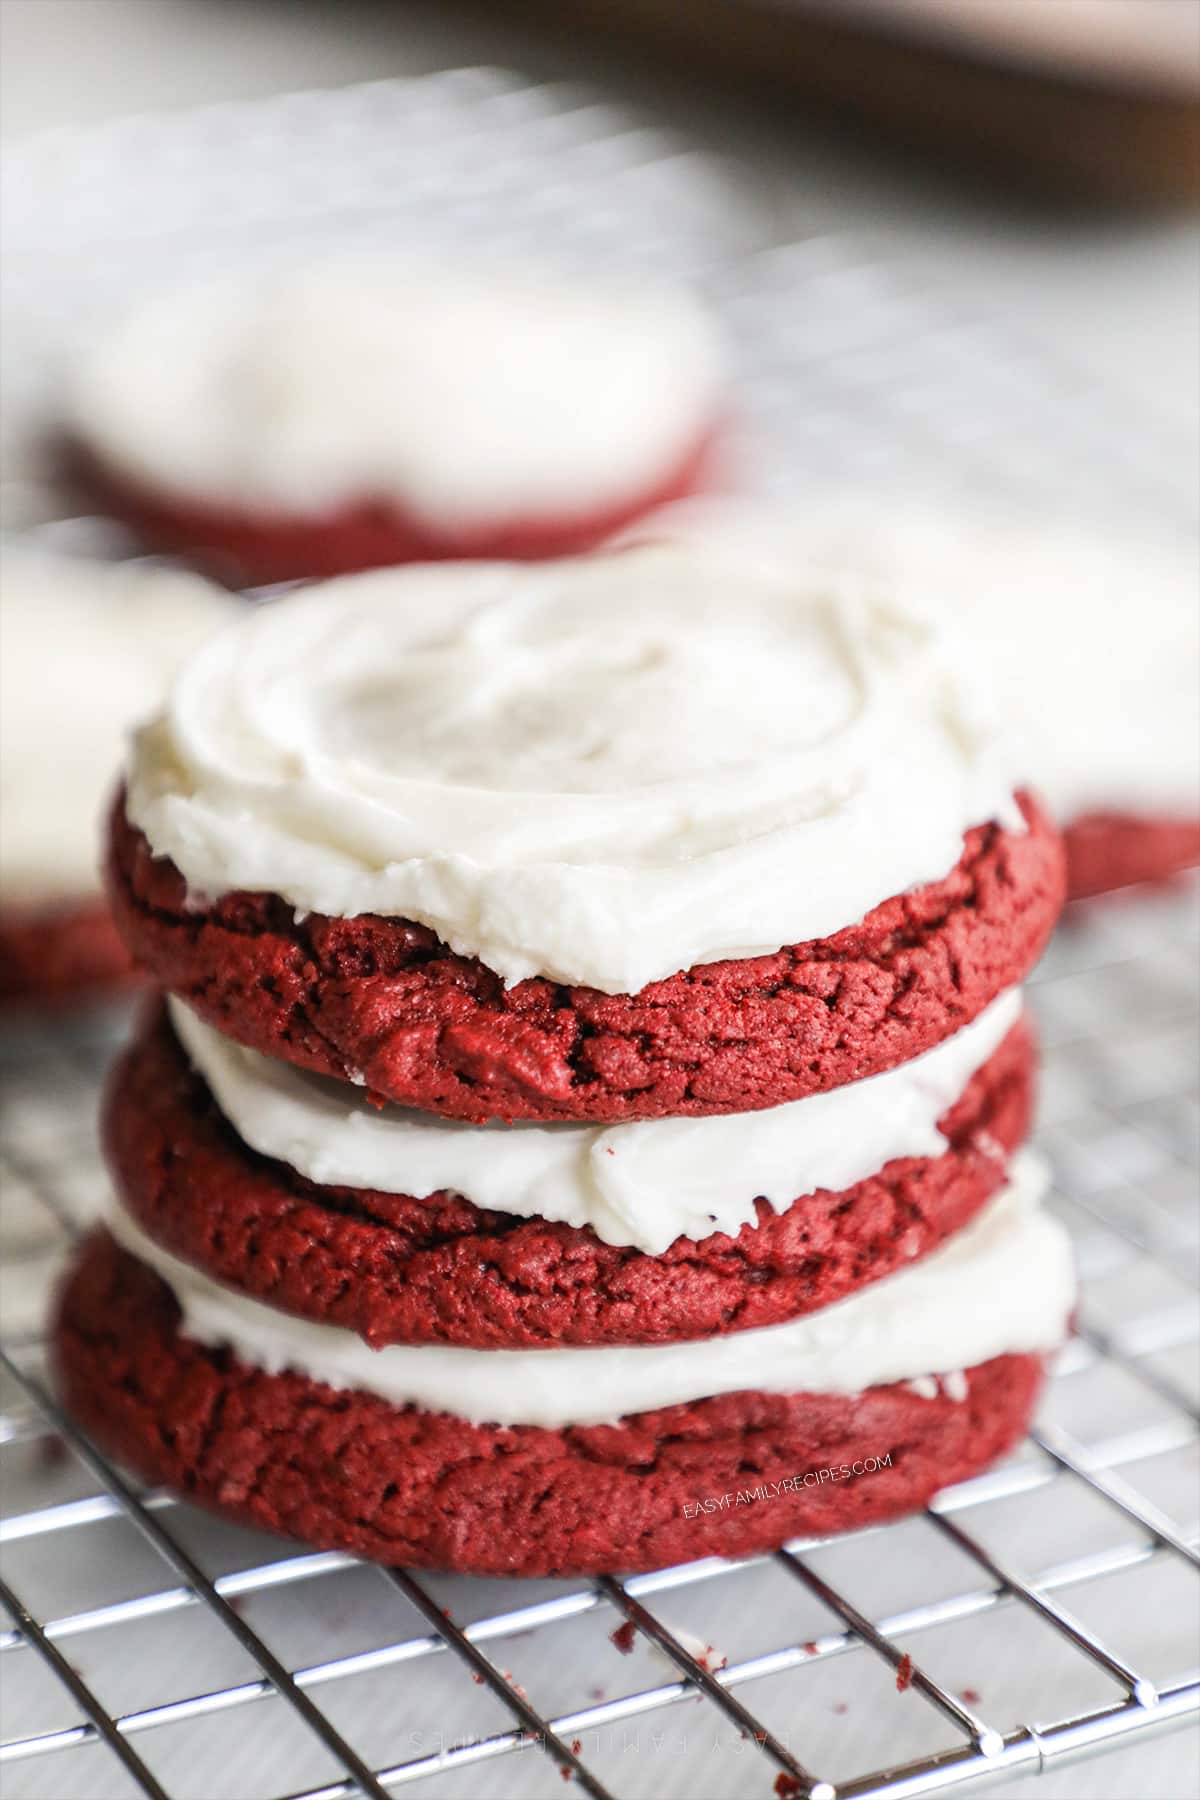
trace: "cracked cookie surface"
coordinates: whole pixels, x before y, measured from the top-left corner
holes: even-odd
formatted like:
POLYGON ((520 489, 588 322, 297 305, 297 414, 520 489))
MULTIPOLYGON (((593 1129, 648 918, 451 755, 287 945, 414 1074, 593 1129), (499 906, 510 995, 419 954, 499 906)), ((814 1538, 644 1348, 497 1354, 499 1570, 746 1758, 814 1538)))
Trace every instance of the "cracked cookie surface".
POLYGON ((843 1192, 813 1192, 779 1215, 760 1198, 756 1224, 696 1241, 679 1238, 663 1256, 605 1243, 590 1229, 481 1209, 452 1191, 414 1197, 353 1188, 320 1186, 244 1145, 223 1116, 157 1007, 114 1072, 105 1104, 104 1139, 114 1180, 128 1211, 154 1240, 221 1283, 288 1312, 355 1331, 371 1344, 439 1342, 481 1348, 667 1342, 774 1324, 820 1308, 920 1258, 976 1214, 1004 1180, 1006 1157, 1022 1143, 1030 1123, 1035 1055, 1030 1027, 1020 1020, 940 1122, 948 1145, 941 1157, 902 1157, 843 1192))
POLYGON ((178 869, 153 851, 117 802, 112 822, 107 881, 114 914, 131 951, 159 983, 226 1035, 261 1052, 328 1075, 358 1080, 379 1097, 461 1120, 615 1120, 737 1112, 777 1105, 881 1071, 928 1050, 970 1021, 1002 991, 1019 983, 1040 953, 1062 904, 1064 884, 1062 843, 1035 801, 1023 798, 1026 832, 985 825, 966 833, 961 861, 944 878, 883 902, 860 921, 829 938, 785 947, 772 955, 696 966, 625 996, 533 978, 510 987, 478 960, 453 953, 427 928, 397 918, 302 916, 272 894, 233 892, 206 904, 190 894, 178 869))

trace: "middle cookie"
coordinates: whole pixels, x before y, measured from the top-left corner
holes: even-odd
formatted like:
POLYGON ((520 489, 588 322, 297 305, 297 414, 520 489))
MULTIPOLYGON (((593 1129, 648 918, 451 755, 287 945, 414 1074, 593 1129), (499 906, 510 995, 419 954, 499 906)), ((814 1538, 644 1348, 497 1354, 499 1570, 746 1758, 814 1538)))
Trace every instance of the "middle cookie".
POLYGON ((439 1342, 479 1348, 672 1342, 774 1324, 826 1306, 920 1258, 969 1221, 996 1192, 1029 1125, 1035 1050, 1017 991, 1007 993, 936 1050, 877 1076, 757 1114, 600 1127, 552 1125, 481 1129, 372 1103, 362 1089, 310 1075, 233 1044, 176 1001, 150 1014, 110 1085, 105 1122, 106 1149, 127 1208, 157 1242, 224 1285, 301 1317, 350 1328, 372 1345, 439 1342))

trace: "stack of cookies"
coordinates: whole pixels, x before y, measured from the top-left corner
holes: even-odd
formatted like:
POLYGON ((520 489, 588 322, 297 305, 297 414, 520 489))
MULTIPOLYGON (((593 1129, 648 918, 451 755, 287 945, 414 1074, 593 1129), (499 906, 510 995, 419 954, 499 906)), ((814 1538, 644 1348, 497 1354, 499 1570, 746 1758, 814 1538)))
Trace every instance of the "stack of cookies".
POLYGON ((124 938, 164 991, 114 1076, 105 1127, 117 1198, 63 1293, 56 1352, 68 1403, 101 1442, 142 1475, 235 1518, 389 1562, 518 1575, 632 1570, 710 1555, 733 1556, 905 1513, 994 1459, 1021 1434, 1074 1299, 1068 1248, 1026 1151, 1035 1056, 1018 989, 1052 927, 1063 894, 1062 846, 1033 799, 1022 793, 972 680, 954 670, 933 628, 879 594, 753 566, 714 547, 655 544, 555 564, 446 564, 350 577, 258 609, 192 660, 161 716, 137 736, 111 832, 109 893, 124 938))

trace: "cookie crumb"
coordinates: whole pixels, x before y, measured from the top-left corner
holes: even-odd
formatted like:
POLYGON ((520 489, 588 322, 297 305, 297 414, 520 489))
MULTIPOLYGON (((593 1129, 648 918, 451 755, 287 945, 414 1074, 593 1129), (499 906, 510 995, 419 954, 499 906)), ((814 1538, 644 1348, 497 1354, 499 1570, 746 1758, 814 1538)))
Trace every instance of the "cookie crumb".
POLYGON ((981 1695, 979 1691, 970 1687, 966 1687, 960 1692, 960 1697, 965 1704, 972 1706, 977 1705, 981 1699, 981 1695))
POLYGON ((636 1629, 632 1621, 627 1620, 610 1634, 610 1640, 622 1655, 629 1655, 634 1647, 636 1629))
POLYGON ((848 1710, 848 1704, 843 1701, 838 1701, 833 1704, 832 1711, 838 1715, 845 1715, 848 1710))
POLYGON ((800 1794, 801 1784, 797 1777, 782 1770, 777 1776, 774 1785, 774 1793, 782 1800, 793 1800, 800 1794))
POLYGON ((812 1657, 819 1655, 819 1649, 817 1643, 813 1640, 809 1640, 802 1645, 802 1649, 805 1655, 812 1657))
POLYGON ((578 1738, 572 1739, 571 1747, 572 1753, 577 1756, 582 1752, 582 1741, 578 1738))
POLYGON ((478 1672, 472 1671, 471 1674, 471 1680, 478 1685, 484 1685, 484 1676, 478 1672))
POLYGON ((906 1653, 901 1659, 897 1668, 896 1677, 896 1688, 898 1692, 904 1692, 910 1687, 913 1677, 914 1666, 912 1657, 906 1653))

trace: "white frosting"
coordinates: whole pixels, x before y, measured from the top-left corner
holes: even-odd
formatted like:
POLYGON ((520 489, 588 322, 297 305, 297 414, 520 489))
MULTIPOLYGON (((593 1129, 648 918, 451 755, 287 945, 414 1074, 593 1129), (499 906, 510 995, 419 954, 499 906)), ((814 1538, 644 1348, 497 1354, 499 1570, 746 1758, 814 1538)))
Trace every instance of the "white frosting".
POLYGON ((965 829, 995 816, 1014 822, 1009 768, 977 694, 949 671, 934 631, 884 598, 680 547, 653 547, 541 565, 456 564, 383 571, 329 583, 254 613, 188 665, 161 720, 139 736, 130 774, 129 813, 201 896, 238 888, 278 892, 300 910, 347 916, 370 912, 416 919, 514 982, 533 974, 622 993, 700 962, 762 953, 842 929, 889 896, 945 874, 959 859, 965 829))
POLYGON ((242 1362, 272 1371, 293 1369, 339 1388, 362 1389, 391 1401, 496 1424, 584 1425, 700 1398, 739 1391, 853 1393, 872 1386, 964 1370, 1003 1353, 1049 1350, 1064 1336, 1075 1293, 1069 1239, 1062 1225, 1038 1209, 1047 1183, 1043 1164, 1025 1152, 1014 1160, 1011 1184, 951 1240, 923 1260, 831 1306, 781 1325, 670 1345, 498 1351, 439 1346, 390 1346, 374 1351, 349 1329, 295 1319, 223 1287, 154 1244, 115 1203, 108 1222, 117 1240, 170 1284, 181 1304, 183 1333, 204 1343, 230 1347, 242 1362))
POLYGON ((392 499, 434 526, 461 530, 624 503, 664 477, 712 428, 723 386, 722 359, 708 316, 688 294, 603 272, 574 277, 498 264, 444 264, 362 256, 265 274, 255 271, 160 296, 125 322, 80 370, 72 405, 75 426, 109 463, 139 482, 242 509, 310 513, 369 498, 392 499))
POLYGON ((1200 550, 1194 537, 1139 537, 1117 529, 1022 523, 948 504, 942 513, 898 498, 888 505, 874 494, 868 507, 851 495, 829 492, 790 503, 785 517, 741 502, 698 502, 664 510, 628 534, 629 538, 679 537, 742 554, 769 568, 816 564, 841 579, 891 580, 907 604, 929 610, 961 632, 990 672, 1024 755, 1023 777, 1034 783, 1063 822, 1097 808, 1200 814, 1200 550))
POLYGON ((693 1119, 674 1118, 610 1127, 555 1125, 474 1126, 392 1106, 377 1109, 351 1084, 315 1076, 232 1043, 176 1000, 169 1001, 174 1027, 188 1055, 241 1139, 263 1154, 281 1160, 318 1184, 366 1188, 421 1197, 443 1190, 460 1193, 482 1208, 591 1227, 603 1241, 660 1255, 680 1236, 697 1241, 719 1231, 734 1235, 755 1218, 754 1199, 762 1195, 778 1213, 819 1188, 840 1192, 899 1157, 939 1156, 947 1146, 936 1125, 1020 1015, 1021 994, 1011 990, 960 1032, 933 1050, 885 1073, 763 1112, 693 1119))
POLYGON ((98 890, 101 818, 119 775, 126 730, 158 706, 178 665, 234 613, 233 602, 196 578, 175 572, 101 563, 47 552, 6 548, 0 568, 0 901, 21 906, 88 897, 98 890))

